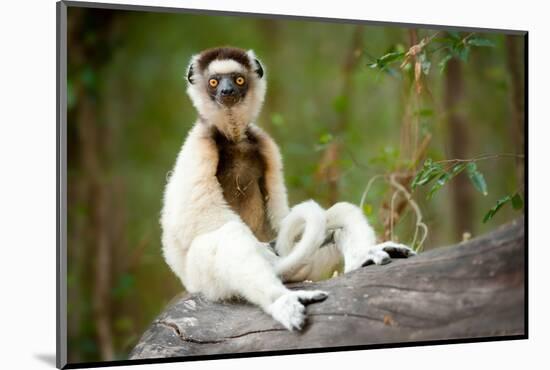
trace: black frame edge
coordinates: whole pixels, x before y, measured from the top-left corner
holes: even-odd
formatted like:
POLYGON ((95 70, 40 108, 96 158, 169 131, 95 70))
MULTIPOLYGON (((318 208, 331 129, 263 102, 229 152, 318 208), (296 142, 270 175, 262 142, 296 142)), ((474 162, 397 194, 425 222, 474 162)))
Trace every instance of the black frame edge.
POLYGON ((67 288, 66 284, 67 270, 66 225, 66 119, 66 89, 67 67, 67 5, 61 1, 56 3, 56 122, 56 201, 57 205, 56 212, 56 302, 56 367, 60 369, 67 366, 67 288))

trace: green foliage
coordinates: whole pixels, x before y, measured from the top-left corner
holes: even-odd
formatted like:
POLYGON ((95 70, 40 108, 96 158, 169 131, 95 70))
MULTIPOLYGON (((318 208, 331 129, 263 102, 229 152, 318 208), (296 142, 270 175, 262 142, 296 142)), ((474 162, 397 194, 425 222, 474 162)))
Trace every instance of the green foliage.
POLYGON ((431 63, 428 58, 426 53, 424 52, 420 54, 419 58, 420 64, 421 62, 422 73, 425 73, 423 74, 428 75, 431 67, 431 63))
POLYGON ((427 108, 421 108, 415 112, 415 115, 422 118, 426 118, 433 117, 434 113, 433 109, 427 108))
POLYGON ((431 199, 435 193, 439 190, 445 185, 452 179, 462 172, 466 167, 467 163, 458 163, 451 168, 450 171, 445 171, 438 177, 436 182, 428 192, 427 199, 431 199))
POLYGON ((513 195, 511 200, 513 208, 517 210, 519 210, 523 208, 523 201, 521 195, 518 193, 517 193, 513 195))
POLYGON ((434 163, 432 159, 428 157, 424 162, 422 169, 418 171, 416 175, 413 179, 411 185, 412 190, 416 189, 419 186, 426 185, 434 179, 439 175, 445 172, 444 171, 443 166, 438 163, 434 163))
POLYGON ((438 64, 440 73, 443 73, 448 62, 453 58, 457 58, 464 62, 467 62, 471 51, 471 47, 494 47, 495 45, 491 40, 474 36, 471 33, 463 38, 459 32, 448 32, 449 37, 438 38, 433 40, 440 43, 442 46, 441 50, 444 51, 444 55, 438 64))
POLYGON ((366 216, 371 216, 373 212, 373 208, 372 204, 366 203, 363 206, 363 211, 366 216))
POLYGON ((488 194, 487 185, 484 177, 482 173, 478 171, 477 166, 475 162, 469 162, 467 165, 467 170, 468 176, 471 182, 475 188, 485 196, 488 194))
POLYGON ((457 163, 451 166, 450 169, 445 169, 441 162, 434 162, 431 158, 427 158, 424 162, 422 167, 416 174, 411 183, 411 189, 414 190, 419 186, 423 186, 428 184, 437 178, 437 180, 432 186, 427 195, 427 199, 431 199, 435 193, 445 186, 452 179, 465 170, 474 188, 484 195, 488 193, 486 181, 482 173, 477 168, 475 161, 465 161, 457 163))
MULTIPOLYGON (((471 183, 475 189, 485 196, 488 195, 488 188, 483 174, 478 169, 474 160, 457 163, 451 166, 450 169, 445 170, 441 163, 435 162, 429 158, 424 161, 422 168, 416 174, 411 183, 411 189, 415 190, 417 187, 427 185, 435 179, 437 179, 428 192, 427 199, 431 199, 435 193, 445 186, 449 181, 465 170, 471 183)), ((506 203, 511 202, 514 209, 519 209, 523 208, 523 201, 519 192, 502 198, 497 201, 496 205, 489 210, 485 215, 482 222, 485 223, 493 217, 506 203)))
POLYGON ((377 60, 373 63, 368 64, 369 67, 374 69, 375 68, 382 70, 385 70, 388 66, 390 64, 398 61, 402 61, 404 59, 405 53, 406 52, 390 52, 376 59, 377 60))
POLYGON ((490 40, 482 38, 474 37, 471 38, 467 40, 467 42, 468 45, 480 47, 495 47, 495 43, 490 40))
POLYGON ((453 57, 453 55, 451 54, 446 54, 441 60, 438 64, 440 73, 441 75, 444 72, 447 64, 453 57))
POLYGON ((483 223, 485 223, 493 218, 498 211, 507 203, 511 203, 514 209, 518 210, 523 208, 523 201, 521 195, 518 193, 514 193, 516 194, 506 196, 498 200, 494 207, 491 208, 485 215, 483 219, 483 223))

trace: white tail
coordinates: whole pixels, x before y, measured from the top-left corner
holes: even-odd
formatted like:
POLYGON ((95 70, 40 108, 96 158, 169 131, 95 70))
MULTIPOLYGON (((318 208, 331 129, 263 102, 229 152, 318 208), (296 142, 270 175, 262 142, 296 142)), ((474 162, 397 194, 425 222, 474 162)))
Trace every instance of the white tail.
POLYGON ((325 239, 326 221, 325 210, 321 208, 318 204, 311 200, 294 206, 282 222, 279 234, 276 242, 275 249, 282 258, 276 262, 275 269, 278 276, 290 276, 303 266, 305 261, 319 248, 325 239), (300 241, 294 246, 295 240, 301 235, 300 241))

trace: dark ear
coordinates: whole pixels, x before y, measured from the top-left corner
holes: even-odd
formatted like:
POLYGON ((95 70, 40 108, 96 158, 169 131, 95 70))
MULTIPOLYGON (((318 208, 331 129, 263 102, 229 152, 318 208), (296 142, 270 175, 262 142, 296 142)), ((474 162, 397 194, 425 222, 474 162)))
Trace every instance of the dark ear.
POLYGON ((264 74, 264 71, 262 66, 260 62, 256 59, 254 59, 254 64, 255 62, 256 67, 254 71, 257 73, 260 78, 262 78, 264 74))
POLYGON ((192 63, 189 67, 187 75, 187 79, 190 84, 194 84, 193 83, 192 77, 194 73, 193 67, 193 64, 192 63))

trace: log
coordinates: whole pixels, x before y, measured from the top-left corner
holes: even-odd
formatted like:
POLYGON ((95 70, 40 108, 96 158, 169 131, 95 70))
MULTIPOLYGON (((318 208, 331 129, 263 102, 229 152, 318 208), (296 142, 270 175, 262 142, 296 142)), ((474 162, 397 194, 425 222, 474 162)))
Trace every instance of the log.
POLYGON ((146 331, 130 355, 130 359, 144 359, 291 350, 316 349, 400 343, 496 337, 522 337, 526 335, 525 318, 525 254, 524 221, 523 217, 484 236, 452 246, 437 248, 408 259, 393 260, 390 264, 379 266, 372 265, 322 282, 293 284, 289 285, 292 289, 320 289, 328 291, 330 295, 325 301, 307 307, 308 321, 302 332, 289 332, 258 308, 243 301, 209 302, 199 295, 189 295, 176 297, 146 331))

